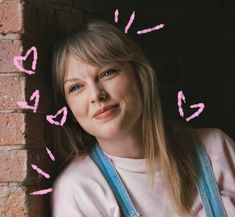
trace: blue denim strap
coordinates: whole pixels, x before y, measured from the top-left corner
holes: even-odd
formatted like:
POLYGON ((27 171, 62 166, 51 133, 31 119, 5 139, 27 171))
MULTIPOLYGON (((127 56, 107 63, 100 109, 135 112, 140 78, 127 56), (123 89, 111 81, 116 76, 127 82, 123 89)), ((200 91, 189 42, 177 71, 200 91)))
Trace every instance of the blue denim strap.
MULTIPOLYGON (((204 146, 201 142, 199 138, 193 134, 195 136, 191 137, 187 131, 185 139, 188 139, 188 143, 193 151, 196 168, 198 170, 199 178, 197 185, 197 188, 200 194, 207 217, 225 217, 227 216, 221 199, 217 185, 209 159, 204 146)), ((93 159, 104 176, 109 184, 123 212, 125 217, 136 217, 141 216, 136 210, 121 180, 112 163, 109 158, 105 155, 97 143, 92 150, 90 154, 91 158, 93 159)))
POLYGON ((100 144, 96 144, 93 148, 90 153, 90 156, 96 164, 106 179, 110 186, 116 198, 123 213, 125 217, 137 217, 141 216, 136 210, 130 198, 128 193, 125 188, 119 176, 110 159, 104 154, 99 145, 100 144))
POLYGON ((191 142, 193 150, 195 155, 194 155, 196 160, 195 160, 199 175, 199 179, 198 181, 197 188, 200 194, 206 214, 207 217, 225 217, 227 216, 224 208, 222 200, 220 196, 218 188, 211 164, 208 156, 204 146, 196 134, 192 134, 191 142))

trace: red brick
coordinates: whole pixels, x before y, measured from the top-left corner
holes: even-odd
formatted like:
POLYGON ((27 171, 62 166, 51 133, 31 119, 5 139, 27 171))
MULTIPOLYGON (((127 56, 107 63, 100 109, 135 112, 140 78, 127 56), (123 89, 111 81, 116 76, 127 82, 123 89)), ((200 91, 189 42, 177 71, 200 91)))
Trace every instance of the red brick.
POLYGON ((22 29, 22 12, 21 3, 18 1, 14 1, 10 0, 12 1, 5 1, 1 3, 0 4, 0 32, 5 34, 8 33, 13 33, 20 32, 22 29))
POLYGON ((0 109, 20 109, 20 107, 15 103, 18 101, 25 101, 25 96, 24 92, 25 84, 25 77, 21 76, 0 76, 0 88, 1 86, 0 97, 1 101, 0 105, 0 109))
POLYGON ((22 45, 20 41, 21 40, 1 40, 0 43, 0 73, 3 72, 7 72, 18 71, 13 62, 14 55, 15 56, 20 55, 22 51, 22 45))
POLYGON ((25 144, 25 115, 21 113, 0 113, 0 145, 12 145, 25 144))
POLYGON ((0 113, 0 145, 12 145, 31 144, 36 145, 34 144, 40 145, 45 144, 45 132, 46 114, 37 114, 11 113, 0 113))
POLYGON ((0 204, 0 216, 9 217, 28 217, 28 212, 26 202, 26 197, 25 188, 20 187, 16 186, 4 186, 0 187, 0 199, 1 203, 0 204))
POLYGON ((14 150, 10 151, 0 151, 0 172, 1 170, 0 177, 0 182, 21 182, 25 180, 26 179, 27 171, 27 151, 25 150, 14 150))

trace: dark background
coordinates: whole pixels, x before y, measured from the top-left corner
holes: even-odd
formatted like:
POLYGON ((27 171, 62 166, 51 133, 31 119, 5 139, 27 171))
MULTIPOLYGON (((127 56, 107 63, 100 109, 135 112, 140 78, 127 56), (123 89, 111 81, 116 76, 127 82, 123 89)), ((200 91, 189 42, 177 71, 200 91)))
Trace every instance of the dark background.
POLYGON ((117 6, 112 4, 113 11, 117 8, 119 9, 121 22, 126 25, 133 10, 136 10, 136 18, 128 34, 132 32, 134 37, 137 30, 155 26, 162 23, 166 26, 161 30, 145 34, 139 35, 135 37, 151 61, 156 70, 160 87, 160 93, 163 105, 164 116, 169 119, 185 120, 179 116, 177 102, 177 92, 182 89, 187 101, 183 106, 186 117, 190 116, 196 109, 189 109, 189 105, 201 102, 205 103, 205 109, 199 116, 189 122, 196 127, 214 127, 222 129, 235 139, 235 78, 235 7, 230 1, 175 1, 174 3, 167 1, 133 1, 129 4, 117 6))
POLYGON ((235 9, 234 4, 230 1, 214 0, 216 1, 162 1, 141 0, 131 1, 107 1, 90 1, 76 1, 76 6, 82 10, 102 16, 109 15, 110 20, 113 20, 113 13, 115 9, 119 9, 119 21, 118 26, 122 27, 123 32, 133 10, 135 10, 136 17, 128 33, 133 38, 140 44, 149 58, 157 73, 160 89, 160 93, 163 105, 164 116, 168 119, 172 119, 185 120, 179 116, 177 104, 177 92, 182 89, 186 98, 186 103, 183 107, 185 111, 185 117, 190 116, 196 109, 189 109, 189 105, 201 102, 205 103, 205 108, 198 118, 193 119, 189 122, 196 127, 214 127, 222 129, 231 136, 235 138, 235 52, 235 9), (136 35, 137 30, 149 28, 161 23, 165 24, 164 28, 158 31, 140 35, 136 35), (106 9, 105 13, 101 12, 106 9))
MULTIPOLYGON (((185 112, 185 117, 189 116, 197 109, 190 109, 189 105, 201 102, 205 104, 205 109, 198 117, 188 122, 195 127, 213 127, 222 129, 235 140, 235 84, 235 9, 233 1, 225 0, 190 1, 144 0, 28 0, 25 9, 26 27, 25 42, 30 44, 34 43, 38 46, 41 59, 40 65, 42 73, 48 81, 50 70, 50 54, 52 46, 61 33, 68 29, 74 28, 82 23, 92 19, 103 19, 117 26, 124 30, 134 9, 137 15, 129 30, 128 35, 138 42, 145 52, 157 72, 161 98, 163 105, 164 116, 168 119, 186 120, 179 116, 177 102, 177 91, 183 90, 187 103, 182 105, 185 112), (158 31, 140 35, 135 34, 139 30, 152 27, 161 23, 165 24, 164 28, 158 31), (114 11, 119 8, 119 22, 115 24, 114 19, 114 11)), ((50 99, 48 101, 46 109, 50 107, 50 99)))

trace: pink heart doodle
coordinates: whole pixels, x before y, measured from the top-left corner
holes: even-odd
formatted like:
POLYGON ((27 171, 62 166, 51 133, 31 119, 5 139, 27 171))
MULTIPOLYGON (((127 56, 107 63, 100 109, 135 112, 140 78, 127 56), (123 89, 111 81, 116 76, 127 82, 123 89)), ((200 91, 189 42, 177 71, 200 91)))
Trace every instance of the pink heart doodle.
POLYGON ((34 46, 30 48, 27 52, 25 56, 15 56, 13 60, 14 64, 19 71, 24 72, 28 74, 35 74, 35 71, 34 70, 36 69, 37 59, 37 51, 36 46, 35 48, 34 46), (27 59, 31 52, 33 52, 33 60, 31 68, 33 69, 28 70, 23 68, 19 62, 24 61, 27 59))
MULTIPOLYGON (((200 112, 201 114, 202 112, 203 111, 205 107, 204 103, 200 103, 196 104, 190 105, 190 108, 199 108, 196 112, 187 118, 186 117, 186 121, 189 121, 194 118, 198 116, 199 116, 200 112)), ((185 104, 186 102, 185 97, 182 90, 181 89, 178 93, 178 109, 180 116, 184 117, 184 113, 182 107, 182 100, 183 100, 185 104)))
POLYGON ((18 101, 17 104, 19 106, 22 108, 26 109, 30 109, 33 110, 34 114, 37 110, 37 108, 39 103, 40 93, 39 95, 39 90, 35 90, 33 94, 31 95, 30 100, 31 101, 35 99, 35 101, 34 106, 29 106, 26 101, 18 101))
POLYGON ((58 111, 57 111, 56 115, 47 115, 46 118, 48 122, 52 124, 64 126, 62 125, 65 123, 67 116, 67 107, 63 107, 63 108, 58 111), (63 113, 63 116, 60 122, 52 120, 54 119, 60 114, 63 113))

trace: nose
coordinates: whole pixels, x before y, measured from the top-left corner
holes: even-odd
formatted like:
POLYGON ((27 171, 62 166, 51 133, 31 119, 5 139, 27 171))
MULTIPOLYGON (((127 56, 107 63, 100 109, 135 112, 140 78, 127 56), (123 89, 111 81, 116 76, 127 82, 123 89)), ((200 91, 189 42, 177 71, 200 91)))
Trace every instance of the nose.
POLYGON ((92 103, 99 102, 105 100, 108 96, 108 95, 103 86, 96 84, 93 85, 89 88, 91 88, 90 97, 90 102, 92 103))

